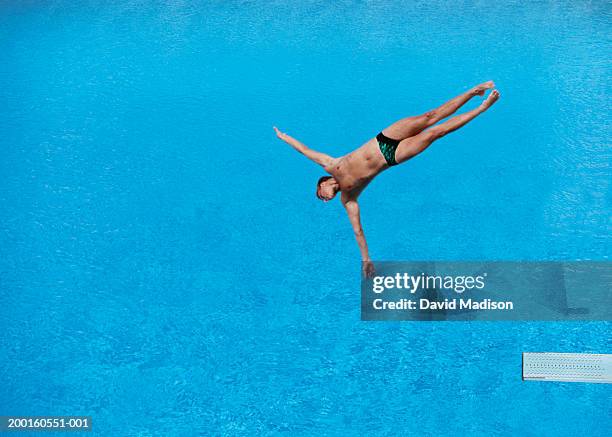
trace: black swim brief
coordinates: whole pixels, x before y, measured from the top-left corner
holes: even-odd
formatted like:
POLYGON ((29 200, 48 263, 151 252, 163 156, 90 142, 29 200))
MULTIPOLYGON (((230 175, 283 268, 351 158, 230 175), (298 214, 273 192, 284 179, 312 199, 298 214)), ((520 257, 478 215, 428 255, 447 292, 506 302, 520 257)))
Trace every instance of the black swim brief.
POLYGON ((395 157, 395 152, 401 140, 397 140, 386 137, 381 131, 376 137, 380 150, 389 166, 397 165, 395 157))

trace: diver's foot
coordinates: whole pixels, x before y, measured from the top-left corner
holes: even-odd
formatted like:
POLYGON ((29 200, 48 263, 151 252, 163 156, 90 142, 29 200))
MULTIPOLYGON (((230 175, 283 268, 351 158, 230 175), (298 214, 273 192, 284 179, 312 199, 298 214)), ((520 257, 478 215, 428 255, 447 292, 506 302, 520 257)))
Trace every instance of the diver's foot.
POLYGON ((492 89, 495 85, 493 81, 488 81, 474 87, 475 96, 476 95, 483 96, 486 90, 488 89, 492 89))
POLYGON ((498 90, 494 89, 488 96, 481 104, 481 107, 485 110, 492 106, 499 98, 500 94, 498 90))

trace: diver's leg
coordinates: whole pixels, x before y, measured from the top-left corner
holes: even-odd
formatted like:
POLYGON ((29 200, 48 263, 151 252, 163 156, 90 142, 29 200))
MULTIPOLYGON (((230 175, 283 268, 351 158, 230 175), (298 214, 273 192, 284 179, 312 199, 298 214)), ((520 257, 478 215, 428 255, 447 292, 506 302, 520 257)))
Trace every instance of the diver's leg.
POLYGON ((464 93, 454 98, 435 109, 420 115, 402 119, 396 122, 382 131, 385 136, 393 139, 402 140, 414 136, 443 119, 449 116, 475 96, 484 94, 485 90, 493 88, 494 84, 492 80, 476 86, 464 93))
POLYGON ((497 101, 499 97, 499 91, 493 90, 486 99, 479 107, 454 117, 415 136, 406 139, 400 142, 396 151, 395 156, 397 163, 401 163, 419 154, 432 144, 436 140, 455 130, 463 126, 485 111, 497 101))

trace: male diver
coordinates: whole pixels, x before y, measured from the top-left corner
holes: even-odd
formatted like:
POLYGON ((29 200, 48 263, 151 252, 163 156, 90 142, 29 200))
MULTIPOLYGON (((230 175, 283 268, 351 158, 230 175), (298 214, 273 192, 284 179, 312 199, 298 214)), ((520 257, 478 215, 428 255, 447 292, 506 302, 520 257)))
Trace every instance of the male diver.
POLYGON ((365 188, 378 174, 392 166, 403 163, 421 153, 436 140, 461 127, 491 107, 500 97, 499 91, 495 90, 493 80, 478 85, 438 107, 421 115, 404 118, 391 125, 357 149, 343 156, 336 158, 309 148, 299 141, 274 127, 277 136, 310 159, 323 167, 330 176, 323 176, 317 181, 316 196, 325 203, 333 198, 341 191, 341 199, 350 220, 361 253, 363 274, 370 277, 374 272, 360 218, 358 197, 365 188), (487 89, 493 89, 485 100, 476 108, 436 125, 440 121, 451 115, 473 97, 484 95, 487 89))

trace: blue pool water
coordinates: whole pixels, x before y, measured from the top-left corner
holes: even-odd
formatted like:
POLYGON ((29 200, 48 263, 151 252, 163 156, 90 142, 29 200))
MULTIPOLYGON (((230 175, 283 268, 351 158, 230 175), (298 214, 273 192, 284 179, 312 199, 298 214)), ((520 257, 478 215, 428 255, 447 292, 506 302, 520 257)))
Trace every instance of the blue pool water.
POLYGON ((314 196, 314 183, 323 172, 272 136, 274 124, 313 147, 334 155, 346 153, 398 118, 426 111, 482 80, 494 79, 503 97, 493 109, 458 132, 445 137, 419 157, 380 176, 362 196, 362 217, 374 260, 609 260, 612 253, 610 113, 612 6, 607 2, 365 2, 127 1, 51 1, 1 2, 0 20, 0 414, 68 414, 93 416, 94 435, 168 435, 605 435, 612 425, 609 385, 520 382, 521 351, 612 352, 611 323, 368 323, 359 321, 359 255, 340 203, 321 204, 314 196))

